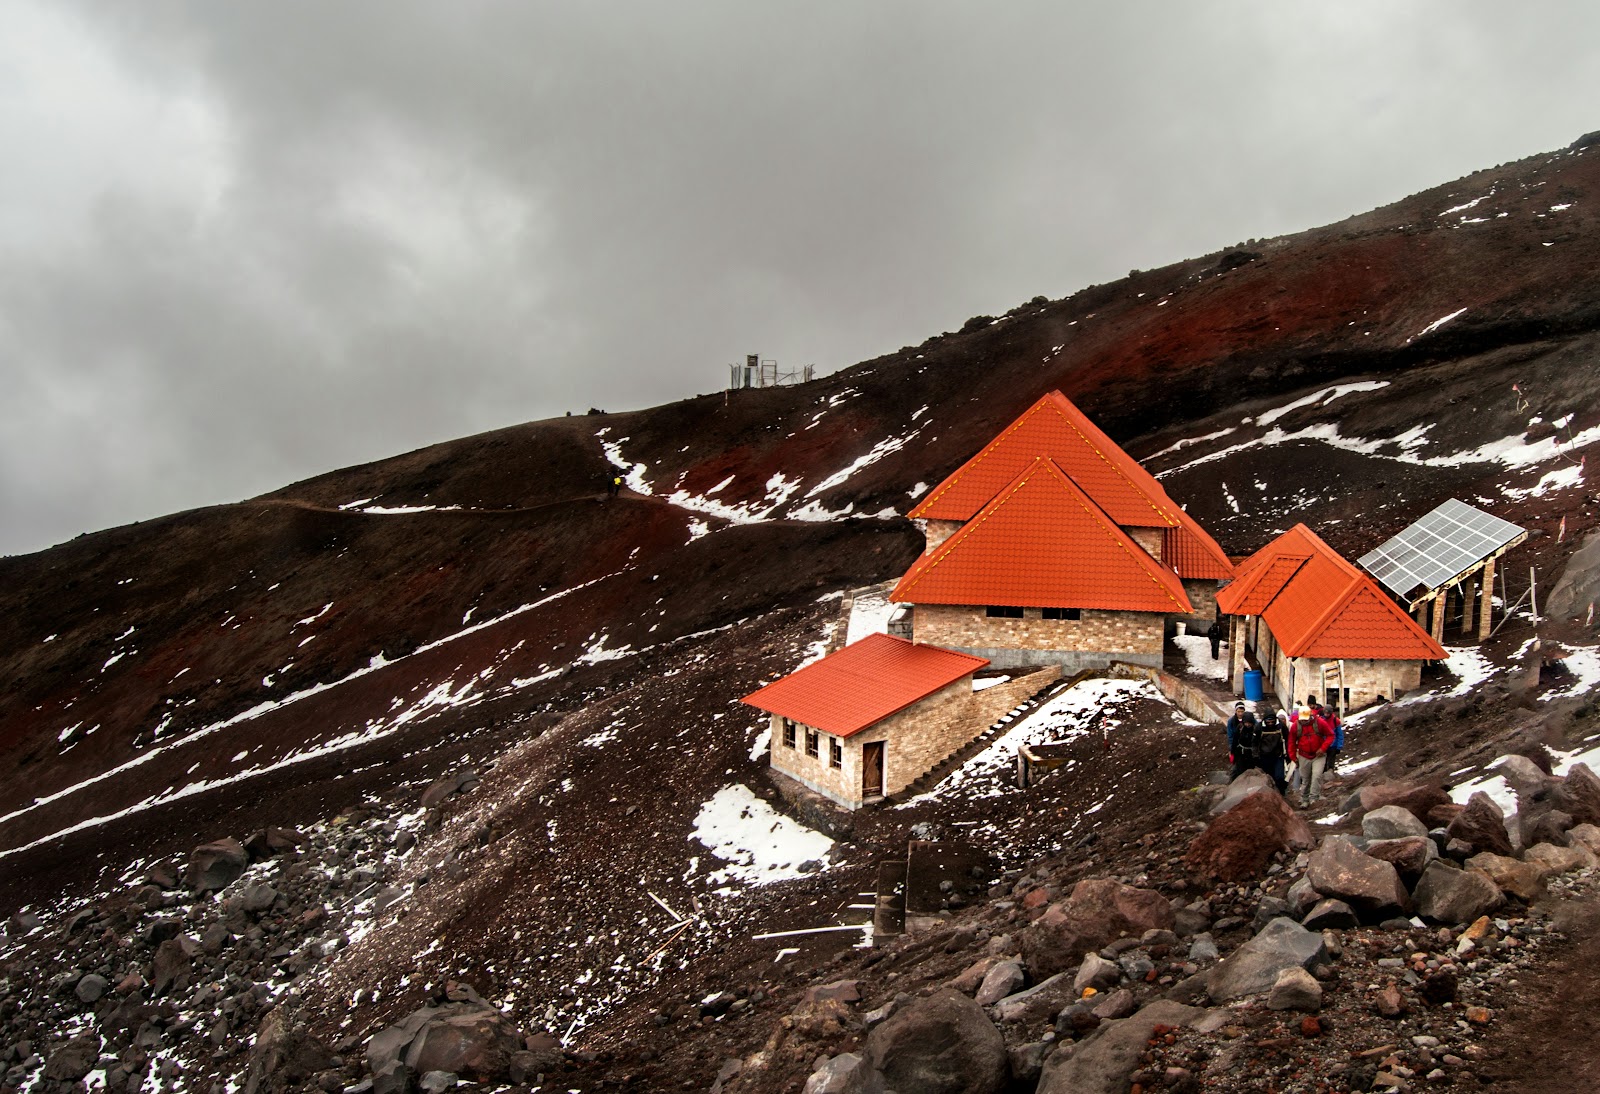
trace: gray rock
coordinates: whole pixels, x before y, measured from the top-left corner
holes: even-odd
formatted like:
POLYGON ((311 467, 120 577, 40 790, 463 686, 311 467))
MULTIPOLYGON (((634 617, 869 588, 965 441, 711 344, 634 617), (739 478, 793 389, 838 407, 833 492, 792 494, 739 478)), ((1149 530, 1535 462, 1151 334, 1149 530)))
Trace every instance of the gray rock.
POLYGON ((1192 962, 1199 964, 1218 960, 1220 956, 1219 951, 1213 939, 1209 933, 1202 933, 1194 937, 1189 946, 1188 959, 1192 962))
POLYGON ((1409 810, 1400 805, 1387 805, 1367 813, 1362 819, 1362 835, 1370 840, 1400 839, 1410 836, 1426 836, 1429 828, 1409 810))
POLYGON ((1208 990, 1213 1001, 1222 1002, 1270 990, 1282 970, 1292 967, 1308 968, 1325 956, 1324 940, 1320 933, 1308 930, 1287 918, 1279 918, 1237 949, 1211 972, 1208 979, 1208 990))
POLYGON ((980 1007, 992 1005, 1011 995, 1023 986, 1026 978, 1020 960, 1007 960, 998 963, 988 971, 976 993, 975 1000, 980 1007))
POLYGON ((1319 931, 1327 929, 1347 929, 1359 926, 1359 919, 1349 905, 1332 897, 1319 902, 1307 915, 1301 923, 1309 930, 1319 931))
POLYGON ((97 974, 92 973, 86 975, 79 980, 74 989, 78 999, 85 1004, 93 1004, 105 994, 109 987, 109 983, 106 978, 97 974))
POLYGON ((1247 797, 1265 790, 1276 790, 1276 785, 1270 776, 1259 770, 1253 769, 1243 773, 1229 784, 1226 791, 1209 812, 1214 816, 1218 816, 1229 811, 1247 797))
POLYGON ((425 1094, 439 1094, 443 1091, 454 1089, 458 1084, 458 1076, 450 1072, 436 1070, 425 1073, 419 1081, 419 1089, 425 1094))
POLYGON ((1498 884, 1481 872, 1456 869, 1436 860, 1426 868, 1414 891, 1413 897, 1418 915, 1436 922, 1451 924, 1469 923, 1501 905, 1504 899, 1498 884))
POLYGON ((271 909, 278 896, 277 890, 270 885, 257 883, 247 886, 240 896, 241 904, 245 911, 254 914, 258 914, 271 909))
POLYGON ((1315 890, 1307 878, 1303 876, 1293 883, 1286 894, 1289 915, 1297 919, 1301 918, 1324 897, 1315 890))
POLYGON ((869 1032, 866 1043, 866 1061, 883 1075, 886 1086, 901 1093, 916 1091, 925 1094, 999 1094, 1006 1084, 1010 1059, 1003 1038, 983 1009, 970 999, 954 991, 943 990, 925 999, 917 1000, 869 1032))
POLYGON ((248 856, 242 844, 232 837, 197 846, 191 851, 188 876, 189 887, 197 894, 219 890, 230 884, 242 874, 248 864, 248 856))
POLYGON ((1132 1015, 1137 1009, 1137 1002, 1132 991, 1127 988, 1121 988, 1108 994, 1094 1005, 1091 1012, 1102 1021, 1122 1019, 1132 1015))
POLYGON ((1037 1094, 1122 1094, 1129 1089, 1128 1076, 1136 1068, 1156 1025, 1179 1026, 1190 1025, 1207 1014, 1204 1010, 1167 1000, 1158 1000, 1146 1006, 1131 1017, 1104 1023, 1081 1042, 1070 1057, 1059 1051, 1044 1063, 1037 1094))
POLYGON ((883 1094, 884 1089, 882 1076, 870 1066, 862 1056, 854 1053, 844 1053, 825 1060, 809 1077, 803 1090, 803 1094, 883 1094))
POLYGON ((1047 1046, 1044 1042, 1037 1041, 1010 1048, 1009 1052, 1012 1081, 1025 1087, 1038 1082, 1047 1046))
POLYGON ((1316 1012, 1321 1009, 1323 993, 1322 985, 1303 968, 1294 966, 1281 970, 1268 994, 1267 1005, 1270 1009, 1316 1012))
POLYGON ((1077 996, 1072 986, 1072 974, 1063 972, 1055 975, 1035 986, 1002 999, 993 1008, 999 1022, 1028 1022, 1052 1013, 1077 996))
POLYGON ((1081 994, 1085 988, 1093 987, 1097 990, 1104 990, 1117 984, 1122 976, 1122 970, 1118 963, 1104 959, 1097 954, 1087 954, 1084 958, 1073 978, 1074 993, 1081 994))

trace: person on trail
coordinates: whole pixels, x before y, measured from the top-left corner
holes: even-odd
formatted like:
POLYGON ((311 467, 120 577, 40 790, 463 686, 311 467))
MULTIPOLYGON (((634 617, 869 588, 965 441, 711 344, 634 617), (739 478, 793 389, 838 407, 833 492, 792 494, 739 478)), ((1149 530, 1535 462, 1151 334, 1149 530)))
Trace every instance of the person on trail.
POLYGON ((1259 710, 1258 725, 1257 766, 1273 778, 1280 794, 1286 796, 1288 792, 1285 774, 1285 757, 1287 749, 1288 724, 1287 715, 1281 711, 1274 711, 1270 704, 1262 703, 1259 710))
POLYGON ((1246 712, 1246 704, 1242 702, 1236 702, 1233 714, 1226 723, 1226 733, 1228 748, 1228 760, 1231 765, 1234 761, 1234 742, 1239 728, 1246 712))
POLYGON ((619 496, 623 485, 623 477, 619 474, 613 474, 608 484, 608 497, 615 497, 619 496))
POLYGON ((1327 753, 1326 772, 1331 774, 1335 769, 1337 760, 1344 747, 1344 725, 1335 708, 1331 707, 1322 707, 1322 712, 1332 725, 1333 729, 1333 740, 1327 753))
POLYGON ((1290 728, 1290 750, 1296 761, 1300 782, 1301 808, 1308 808, 1320 799, 1322 782, 1326 761, 1326 754, 1334 739, 1334 727, 1315 705, 1298 710, 1290 728))
POLYGON ((1230 779, 1237 779, 1245 772, 1259 767, 1260 724, 1254 713, 1246 712, 1240 716, 1237 728, 1230 738, 1230 752, 1233 762, 1230 779))
POLYGON ((1207 632, 1211 650, 1211 657, 1213 661, 1218 660, 1220 652, 1220 645, 1223 633, 1220 618, 1213 620, 1207 632))

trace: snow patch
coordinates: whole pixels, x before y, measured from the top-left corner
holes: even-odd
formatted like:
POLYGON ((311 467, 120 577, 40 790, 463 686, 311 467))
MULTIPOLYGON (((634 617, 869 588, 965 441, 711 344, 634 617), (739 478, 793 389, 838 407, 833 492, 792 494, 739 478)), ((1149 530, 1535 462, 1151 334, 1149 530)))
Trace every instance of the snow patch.
POLYGON ((825 862, 834 841, 778 813, 741 783, 721 789, 701 806, 688 839, 699 842, 728 865, 707 875, 711 882, 732 891, 731 881, 747 885, 763 885, 805 876, 798 866, 809 861, 825 862))

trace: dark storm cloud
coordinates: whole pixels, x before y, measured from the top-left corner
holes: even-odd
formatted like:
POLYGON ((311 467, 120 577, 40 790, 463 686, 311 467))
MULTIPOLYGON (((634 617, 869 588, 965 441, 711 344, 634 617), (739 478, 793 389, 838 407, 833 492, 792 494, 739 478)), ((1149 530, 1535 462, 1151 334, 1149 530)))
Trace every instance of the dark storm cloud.
POLYGON ((1583 114, 1600 79, 1587 9, 1448 4, 1004 5, 849 5, 372 3, 11 6, 0 19, 0 140, 27 153, 0 186, 1 550, 31 550, 85 529, 263 491, 324 469, 567 409, 639 407, 717 388, 745 351, 830 371, 1045 292, 1051 296, 1221 246, 1335 220, 1477 168, 1560 145, 1599 123, 1583 114))

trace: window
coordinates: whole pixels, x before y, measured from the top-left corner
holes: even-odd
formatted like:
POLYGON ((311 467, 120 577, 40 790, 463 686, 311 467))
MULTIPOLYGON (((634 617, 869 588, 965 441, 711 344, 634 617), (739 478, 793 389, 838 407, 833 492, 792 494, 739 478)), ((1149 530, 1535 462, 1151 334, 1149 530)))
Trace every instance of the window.
POLYGON ((807 729, 806 734, 806 744, 805 751, 808 756, 815 758, 819 757, 819 735, 815 730, 807 729))
POLYGON ((1024 617, 1024 609, 1019 606, 987 606, 986 611, 986 617, 994 618, 1020 619, 1024 617))
POLYGON ((837 769, 842 769, 843 763, 843 752, 842 743, 836 740, 832 740, 830 748, 830 767, 837 769))
POLYGON ((1055 608, 1047 607, 1041 610, 1043 618, 1047 620, 1065 620, 1076 621, 1081 619, 1081 609, 1075 608, 1055 608))
POLYGON ((796 730, 795 723, 790 719, 784 718, 782 724, 782 742, 785 748, 793 749, 797 747, 796 738, 796 730))

